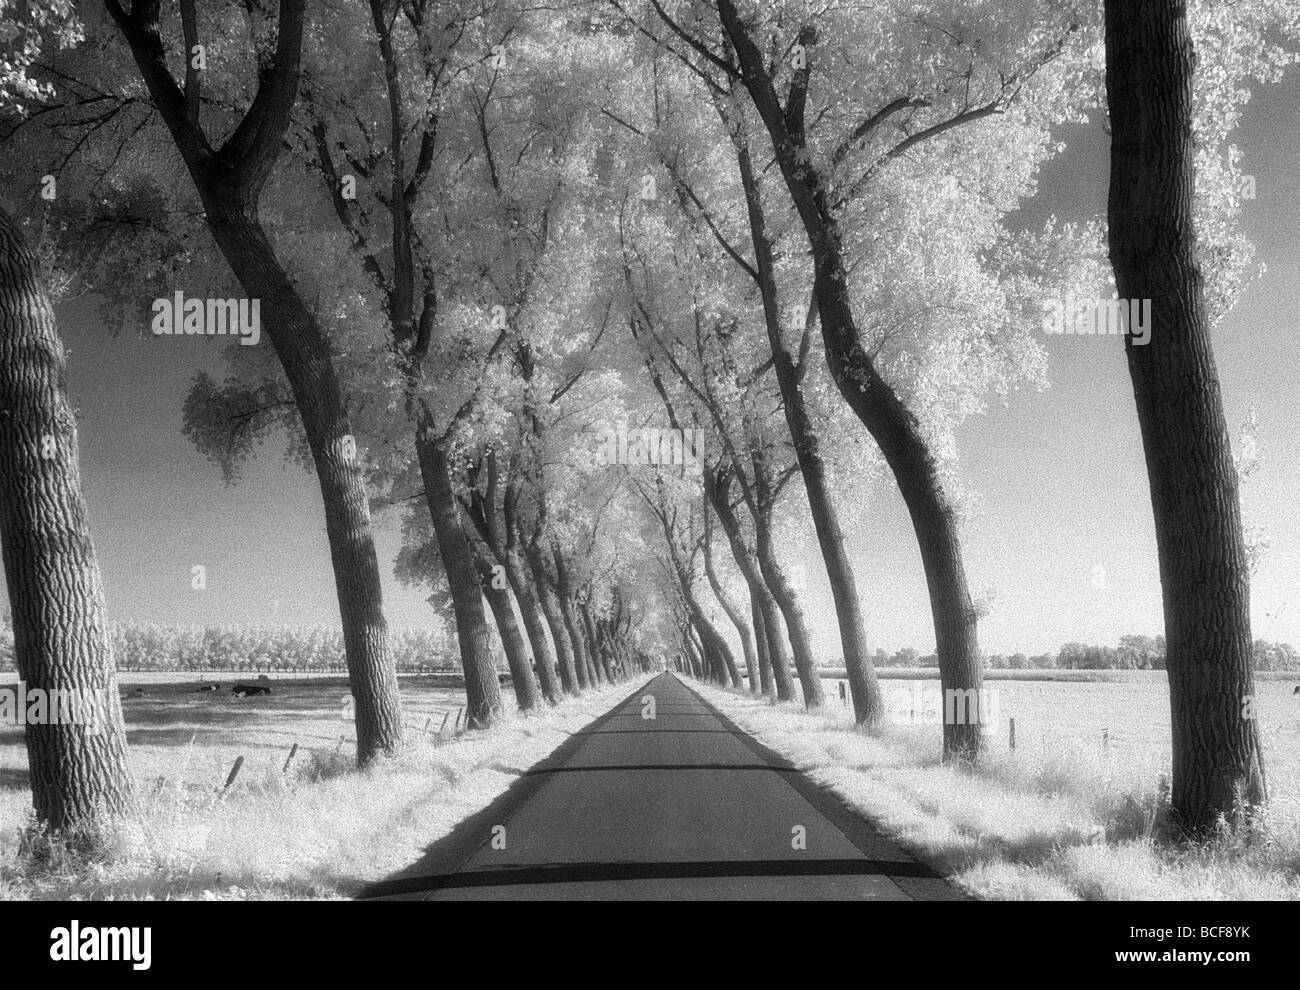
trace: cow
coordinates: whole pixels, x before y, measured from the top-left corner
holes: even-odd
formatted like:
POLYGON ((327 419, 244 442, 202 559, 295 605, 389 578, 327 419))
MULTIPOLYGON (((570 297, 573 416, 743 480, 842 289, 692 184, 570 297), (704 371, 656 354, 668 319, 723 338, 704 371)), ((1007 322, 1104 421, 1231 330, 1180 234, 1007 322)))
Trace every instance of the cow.
POLYGON ((232 690, 232 695, 241 698, 260 695, 268 695, 272 693, 272 689, 268 686, 262 685, 251 685, 237 684, 232 690))

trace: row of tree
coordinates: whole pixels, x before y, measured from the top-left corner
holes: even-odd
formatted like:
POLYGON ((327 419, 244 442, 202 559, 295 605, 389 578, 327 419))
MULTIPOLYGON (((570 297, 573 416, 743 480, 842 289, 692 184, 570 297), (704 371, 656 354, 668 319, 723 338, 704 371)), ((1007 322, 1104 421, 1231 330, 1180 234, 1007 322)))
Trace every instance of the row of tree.
MULTIPOLYGON (((1237 231, 1236 164, 1225 146, 1248 80, 1276 78, 1300 27, 1286 0, 1184 6, 1039 0, 1019 6, 847 3, 816 11, 800 0, 589 0, 559 11, 510 0, 380 0, 308 10, 304 0, 198 6, 193 0, 108 0, 55 8, 16 25, 25 55, 7 62, 3 172, 57 277, 102 295, 106 320, 140 328, 142 300, 171 295, 260 298, 268 347, 228 347, 226 378, 196 377, 185 405, 185 433, 234 480, 249 454, 273 433, 315 474, 322 496, 363 763, 402 746, 400 700, 375 551, 372 511, 397 513, 404 528, 398 575, 423 585, 454 623, 471 727, 490 726, 501 713, 493 627, 522 710, 646 669, 654 655, 703 677, 779 698, 823 702, 790 550, 812 539, 827 570, 855 716, 868 729, 885 714, 845 528, 867 522, 844 510, 870 485, 893 482, 910 515, 927 583, 943 688, 978 692, 984 665, 960 540, 964 500, 953 438, 962 420, 1018 383, 1042 381, 1046 357, 1035 333, 1044 301, 1108 287, 1100 228, 1019 228, 1011 217, 1058 146, 1052 130, 1109 104, 1113 145, 1108 247, 1120 296, 1153 300, 1153 342, 1127 351, 1152 485, 1174 709, 1174 812, 1192 833, 1265 798, 1258 734, 1234 700, 1252 694, 1246 562, 1233 464, 1207 332, 1245 284, 1250 252, 1237 231), (648 457, 641 441, 608 464, 610 427, 677 438, 648 457), (1192 74, 1191 34, 1205 70, 1192 74)), ((37 258, 7 214, 0 223, 3 534, 19 668, 31 682, 112 684, 112 652, 76 468, 75 424, 63 386, 63 355, 37 258)), ((62 727, 28 730, 38 814, 58 825, 125 804, 125 748, 119 722, 96 743, 62 727)), ((972 721, 943 727, 947 758, 977 759, 982 734, 972 721)))
MULTIPOLYGON (((880 716, 879 695, 837 513, 824 485, 820 418, 810 417, 804 363, 816 324, 834 388, 872 439, 909 510, 928 583, 942 688, 975 692, 980 686, 979 611, 970 594, 961 551, 959 505, 947 460, 953 425, 991 389, 1021 376, 1029 353, 1007 324, 1031 322, 1015 303, 1061 297, 1063 287, 1095 279, 1076 231, 1049 227, 1025 243, 1003 221, 1050 150, 1051 127, 1105 101, 1113 138, 1106 242, 1119 298, 1150 300, 1158 328, 1150 346, 1125 343, 1152 492, 1166 619, 1165 661, 1173 706, 1173 814, 1193 834, 1265 801, 1260 739, 1244 703, 1253 693, 1247 557, 1240 516, 1237 478, 1210 341, 1210 328, 1239 293, 1249 259, 1233 226, 1238 206, 1223 190, 1235 157, 1222 148, 1240 97, 1220 87, 1227 79, 1270 78, 1294 56, 1263 41, 1276 28, 1295 38, 1296 13, 1266 2, 1239 12, 1193 9, 1201 71, 1194 71, 1193 24, 1181 2, 1106 3, 1101 25, 1091 5, 1045 4, 1012 25, 982 7, 951 22, 853 7, 814 15, 800 5, 664 4, 651 0, 652 14, 627 18, 687 70, 682 80, 718 118, 714 142, 675 141, 668 110, 686 97, 655 99, 652 126, 624 125, 654 148, 672 179, 678 206, 698 236, 691 247, 656 250, 633 224, 622 251, 650 376, 672 423, 710 422, 726 452, 706 475, 705 533, 711 508, 725 529, 732 483, 752 514, 760 565, 772 495, 788 475, 800 474, 832 589, 857 720, 868 726, 880 716), (758 348, 728 305, 743 292, 701 293, 700 264, 724 267, 756 297, 769 347, 758 348), (753 396, 768 361, 774 369, 786 431, 757 421, 753 396), (1105 76, 1090 75, 1088 59, 1103 43, 1105 76), (735 158, 725 165, 696 150, 703 145, 735 158), (765 432, 789 452, 783 460, 761 442, 765 432), (982 288, 997 299, 987 311, 971 296, 982 288), (771 356, 756 366, 743 356, 771 356)), ((722 681, 735 679, 725 650, 687 599, 683 666, 722 681)), ((783 609, 808 704, 822 700, 804 648, 797 609, 783 609)), ((981 742, 972 726, 944 725, 944 755, 973 759, 981 742)), ((670 547, 696 523, 668 514, 661 496, 657 514, 670 547)), ((782 576, 759 569, 781 605, 782 576)))
MULTIPOLYGON (((243 670, 274 671, 336 671, 345 669, 345 646, 340 628, 327 626, 302 627, 239 625, 167 626, 151 623, 113 621, 108 625, 111 647, 118 671, 220 671, 243 670)), ((425 628, 391 630, 390 637, 394 664, 400 673, 458 669, 453 640, 442 623, 434 623, 425 628)), ((14 638, 8 615, 0 619, 0 671, 15 671, 14 638)))
MULTIPOLYGON (((1099 670, 1166 670, 1165 637, 1131 634, 1120 637, 1118 646, 1091 645, 1078 642, 1065 643, 1057 652, 1032 655, 1018 652, 1011 654, 989 654, 985 656, 985 668, 995 670, 1058 669, 1099 670)), ((1300 653, 1291 644, 1255 639, 1252 649, 1252 666, 1255 671, 1300 671, 1300 653)), ((934 655, 923 655, 915 648, 905 647, 890 654, 878 649, 872 659, 878 667, 934 667, 937 659, 934 655)))

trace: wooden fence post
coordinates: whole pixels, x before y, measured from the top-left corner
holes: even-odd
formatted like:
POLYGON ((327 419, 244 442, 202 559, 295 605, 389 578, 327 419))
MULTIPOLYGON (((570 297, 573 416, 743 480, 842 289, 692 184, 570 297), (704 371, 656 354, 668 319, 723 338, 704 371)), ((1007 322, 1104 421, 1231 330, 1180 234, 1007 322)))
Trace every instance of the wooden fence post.
POLYGON ((222 790, 223 795, 233 785, 246 759, 242 755, 237 757, 222 790))

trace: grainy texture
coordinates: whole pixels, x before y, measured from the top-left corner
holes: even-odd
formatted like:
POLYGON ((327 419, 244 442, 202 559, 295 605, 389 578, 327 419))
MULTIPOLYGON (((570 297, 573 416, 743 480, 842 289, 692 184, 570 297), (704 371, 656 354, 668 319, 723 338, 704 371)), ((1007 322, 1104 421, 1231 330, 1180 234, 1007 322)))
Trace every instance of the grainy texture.
MULTIPOLYGON (((782 108, 760 50, 730 0, 718 0, 721 25, 736 54, 743 81, 768 132, 777 162, 808 237, 814 264, 814 287, 830 371, 842 395, 872 436, 893 473, 913 523, 925 571, 936 638, 936 649, 944 690, 978 691, 982 684, 977 614, 971 599, 961 551, 956 510, 944 489, 938 462, 916 418, 876 369, 861 340, 849 296, 847 263, 839 223, 830 206, 825 180, 812 165, 804 134, 803 104, 794 100, 782 108)), ((944 754, 968 759, 977 755, 982 741, 976 723, 944 725, 944 754)))
POLYGON ((462 525, 460 504, 453 488, 448 441, 432 437, 432 422, 422 422, 416 445, 427 502, 432 516, 441 558, 452 597, 461 659, 466 685, 466 705, 468 724, 474 728, 484 728, 496 721, 502 713, 499 682, 492 654, 490 636, 470 540, 462 525))
MULTIPOLYGON (((702 544, 705 573, 709 584, 717 600, 737 631, 740 640, 750 682, 751 690, 757 690, 756 672, 758 662, 754 647, 753 633, 741 607, 723 586, 713 561, 712 544, 712 527, 710 523, 710 515, 706 507, 705 516, 705 532, 702 544)), ((738 675, 733 686, 742 687, 742 683, 738 675)))
POLYGON ((760 634, 758 640, 762 694, 790 701, 794 696, 788 655, 778 613, 778 606, 767 584, 754 551, 746 542, 730 500, 730 476, 724 473, 714 474, 706 471, 704 480, 706 497, 716 513, 730 544, 734 560, 750 588, 755 610, 762 617, 760 634))
MULTIPOLYGON (((762 297, 766 328, 783 405, 834 602, 842 650, 858 723, 874 726, 883 715, 883 701, 867 643, 864 618, 855 575, 827 477, 818 435, 804 401, 802 384, 807 365, 795 360, 786 344, 780 324, 778 289, 772 247, 768 237, 761 192, 752 164, 747 137, 743 132, 737 134, 737 160, 747 203, 750 231, 755 254, 755 274, 762 297)), ((810 325, 815 315, 809 312, 810 325)))
POLYGON ((197 106, 186 99, 168 69, 157 3, 134 3, 128 15, 114 2, 109 9, 129 45, 152 100, 171 133, 204 206, 208 229, 246 294, 261 300, 269 337, 291 387, 313 458, 322 496, 356 714, 358 761, 365 763, 378 754, 397 751, 403 738, 396 672, 391 659, 367 495, 341 387, 326 334, 293 285, 263 229, 259 214, 260 194, 280 152, 298 89, 304 18, 304 0, 282 0, 275 57, 259 81, 258 94, 244 119, 221 148, 213 149, 199 122, 197 106))
POLYGON ((89 724, 27 725, 25 730, 33 803, 39 820, 57 828, 92 826, 130 810, 132 793, 125 736, 102 585, 80 481, 76 419, 67 396, 65 354, 37 261, 9 215, 0 207, 0 539, 14 627, 14 652, 17 669, 28 690, 94 692, 103 700, 100 716, 89 724))
POLYGON ((1211 828, 1220 814, 1232 817, 1240 804, 1262 803, 1267 794, 1257 723, 1242 712, 1254 693, 1249 612, 1249 577, 1242 532, 1237 479, 1211 342, 1193 219, 1193 50, 1184 3, 1162 0, 1134 4, 1106 2, 1106 81, 1112 133, 1111 176, 1108 209, 1110 253, 1120 299, 1151 300, 1151 336, 1144 346, 1125 341, 1150 483, 1162 583, 1173 742, 1172 808, 1179 823, 1194 834, 1211 828))
POLYGON ((554 642, 558 660, 558 668, 562 689, 567 694, 576 694, 580 690, 573 648, 557 596, 540 549, 535 543, 530 541, 526 544, 525 555, 531 571, 540 606, 554 642))
POLYGON ((495 579, 494 566, 485 547, 477 546, 475 550, 475 563, 483 591, 493 615, 510 671, 518 709, 524 711, 535 708, 539 698, 537 683, 532 670, 532 659, 522 631, 514 615, 513 598, 508 586, 498 587, 495 579))

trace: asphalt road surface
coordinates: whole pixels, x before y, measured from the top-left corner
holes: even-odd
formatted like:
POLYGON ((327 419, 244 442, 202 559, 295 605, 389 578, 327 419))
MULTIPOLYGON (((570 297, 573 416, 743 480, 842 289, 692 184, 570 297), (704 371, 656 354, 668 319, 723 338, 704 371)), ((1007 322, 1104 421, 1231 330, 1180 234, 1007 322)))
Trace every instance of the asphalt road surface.
POLYGON ((671 673, 648 682, 529 771, 488 808, 463 822, 414 865, 362 892, 362 898, 429 900, 611 899, 692 900, 732 899, 898 900, 963 899, 965 895, 885 838, 841 803, 736 726, 671 673))

